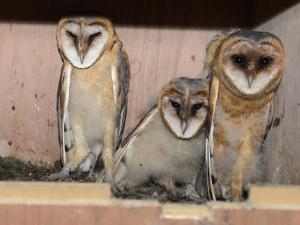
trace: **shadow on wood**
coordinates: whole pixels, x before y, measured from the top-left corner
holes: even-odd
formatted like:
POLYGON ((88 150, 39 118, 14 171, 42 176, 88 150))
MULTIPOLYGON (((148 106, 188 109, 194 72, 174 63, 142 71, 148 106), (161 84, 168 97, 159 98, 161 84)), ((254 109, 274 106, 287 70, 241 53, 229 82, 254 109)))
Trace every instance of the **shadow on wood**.
POLYGON ((247 27, 251 25, 251 21, 252 5, 251 1, 243 2, 245 1, 233 0, 226 1, 218 0, 207 1, 191 0, 182 1, 176 0, 153 0, 149 1, 131 0, 117 0, 105 1, 93 0, 87 1, 77 0, 43 1, 37 0, 19 1, 14 0, 7 1, 0 7, 0 20, 10 20, 22 22, 30 22, 34 23, 38 22, 45 23, 45 22, 56 23, 62 16, 79 15, 99 15, 109 17, 118 25, 125 25, 144 26, 146 25, 163 27, 225 27, 238 26, 247 27))

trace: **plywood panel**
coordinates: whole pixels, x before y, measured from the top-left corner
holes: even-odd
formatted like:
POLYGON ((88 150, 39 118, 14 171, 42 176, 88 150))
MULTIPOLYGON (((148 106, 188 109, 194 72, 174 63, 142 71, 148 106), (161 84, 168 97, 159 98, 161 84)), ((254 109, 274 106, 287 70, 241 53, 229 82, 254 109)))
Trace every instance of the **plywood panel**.
POLYGON ((29 225, 71 225, 80 225, 84 224, 95 225, 101 224, 122 225, 147 225, 151 224, 170 225, 254 225, 264 225, 268 224, 277 225, 298 225, 300 218, 300 207, 295 205, 291 206, 266 204, 266 205, 226 203, 212 203, 203 206, 182 204, 159 204, 158 202, 146 201, 102 200, 97 199, 93 200, 89 199, 77 199, 75 195, 73 199, 64 200, 30 199, 22 198, 9 200, 1 198, 0 207, 1 224, 6 225, 14 225, 18 224, 29 225))
POLYGON ((249 201, 254 204, 275 204, 273 205, 283 204, 291 206, 295 206, 300 205, 300 186, 288 185, 289 186, 281 185, 277 185, 275 186, 255 186, 250 189, 249 201))
POLYGON ((58 200, 62 201, 69 200, 80 200, 83 202, 90 200, 106 200, 111 198, 110 184, 90 183, 83 183, 61 182, 57 183, 39 182, 16 182, 0 182, 0 201, 18 200, 22 201, 22 199, 31 200, 49 201, 58 200))
MULTIPOLYGON (((300 103, 299 98, 300 94, 299 81, 300 64, 299 63, 300 53, 299 49, 300 37, 299 22, 300 24, 300 2, 298 4, 258 27, 259 30, 264 30, 272 32, 280 37, 284 43, 286 52, 287 70, 279 91, 279 96, 284 97, 285 101, 280 100, 277 105, 277 110, 283 108, 284 115, 283 119, 277 119, 277 126, 271 131, 266 144, 266 150, 267 176, 269 180, 275 183, 298 184, 300 183, 300 153, 299 149, 300 143, 300 103)), ((263 10, 262 8, 258 8, 258 10, 263 10)))
POLYGON ((57 139, 56 116, 55 101, 56 89, 60 67, 60 60, 53 37, 54 33, 53 26, 42 25, 10 24, 0 24, 1 38, 0 49, 0 99, 0 149, 1 155, 17 156, 26 160, 47 161, 52 161, 58 157, 57 146, 57 139))
MULTIPOLYGON (((0 51, 0 156, 15 156, 19 158, 36 162, 47 162, 52 163, 59 158, 55 101, 58 81, 60 73, 61 61, 56 46, 55 35, 56 25, 9 23, 0 23, 1 36, 0 51)), ((202 68, 202 63, 205 46, 215 31, 211 30, 191 29, 175 29, 145 27, 145 28, 118 26, 117 31, 129 55, 132 77, 130 86, 128 119, 126 125, 126 134, 134 127, 141 117, 155 102, 161 87, 174 77, 183 76, 197 77, 202 68)))

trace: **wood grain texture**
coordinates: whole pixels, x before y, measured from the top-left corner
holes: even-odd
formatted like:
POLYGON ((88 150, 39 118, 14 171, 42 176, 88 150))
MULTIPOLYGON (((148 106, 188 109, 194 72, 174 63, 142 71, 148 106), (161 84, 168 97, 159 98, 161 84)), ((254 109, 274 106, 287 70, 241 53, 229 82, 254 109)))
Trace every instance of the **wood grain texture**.
MULTIPOLYGON (((116 0, 103 7, 118 25, 116 30, 124 44, 124 48, 128 52, 132 76, 130 87, 128 113, 125 130, 125 135, 134 127, 144 114, 155 102, 161 87, 174 77, 183 76, 197 77, 202 68, 205 46, 216 31, 228 26, 256 24, 269 18, 270 20, 259 26, 258 30, 266 30, 277 34, 283 41, 286 47, 287 63, 287 72, 280 88, 280 95, 285 97, 285 103, 280 99, 277 105, 277 112, 283 107, 285 112, 283 120, 279 119, 280 125, 272 129, 266 142, 267 176, 273 183, 300 184, 300 152, 298 148, 300 141, 299 104, 300 88, 298 88, 298 73, 300 69, 298 48, 300 41, 299 23, 300 19, 300 8, 299 3, 272 18, 274 14, 279 13, 283 8, 290 7, 294 1, 287 1, 283 4, 274 4, 274 10, 264 12, 273 5, 273 1, 256 1, 252 9, 250 5, 236 0, 219 4, 219 1, 201 3, 200 1, 189 1, 182 8, 178 2, 159 1, 153 2, 148 0, 136 5, 134 0, 124 1, 115 4, 116 0), (114 5, 118 5, 118 10, 114 11, 114 5), (172 5, 173 10, 168 6, 172 5)), ((81 6, 80 1, 75 2, 69 10, 67 0, 61 3, 57 1, 47 3, 35 0, 31 0, 18 8, 23 10, 14 10, 14 1, 7 2, 1 9, 0 20, 30 21, 35 23, 5 22, 0 23, 1 40, 0 45, 0 156, 13 156, 25 160, 30 160, 37 163, 42 162, 51 164, 59 158, 56 112, 56 92, 62 63, 57 50, 55 38, 56 25, 36 22, 54 22, 61 15, 78 13, 81 6), (31 9, 34 4, 37 8, 35 13, 31 9)), ((97 1, 93 1, 83 7, 88 12, 97 5, 97 1)))
MULTIPOLYGON (((1 85, 0 92, 0 156, 14 156, 21 159, 36 162, 52 163, 59 159, 56 108, 56 95, 62 62, 57 50, 55 37, 56 25, 8 23, 0 23, 0 31, 2 35, 0 45, 0 81, 1 85)), ((197 77, 200 73, 206 45, 215 32, 214 30, 188 29, 175 29, 144 27, 125 27, 117 26, 116 30, 124 44, 124 48, 128 52, 131 71, 131 78, 129 98, 128 113, 125 130, 125 135, 135 126, 142 116, 155 102, 161 88, 174 77, 183 76, 197 77)))
POLYGON ((254 225, 264 225, 268 224, 277 225, 299 225, 300 215, 300 210, 299 206, 281 207, 273 207, 270 205, 263 207, 252 204, 220 203, 215 203, 203 206, 189 205, 181 205, 171 206, 149 201, 137 201, 111 200, 79 201, 75 202, 70 200, 60 201, 42 201, 44 200, 34 201, 25 199, 18 201, 4 201, 0 198, 0 214, 1 220, 0 224, 7 225, 14 225, 18 224, 27 225, 71 225, 80 225, 84 224, 95 225, 103 224, 120 225, 148 225, 152 224, 169 225, 254 225), (180 217, 174 216, 177 210, 180 217))
POLYGON ((58 152, 56 118, 56 92, 58 81, 61 61, 57 52, 54 36, 54 27, 46 25, 8 24, 0 24, 0 31, 2 35, 0 46, 0 84, 1 82, 0 94, 1 98, 0 103, 0 151, 2 156, 15 156, 27 160, 52 162, 58 158, 58 152))
POLYGON ((249 201, 254 204, 268 204, 272 205, 279 204, 283 204, 291 206, 294 205, 300 205, 300 186, 296 186, 292 185, 286 186, 278 185, 280 186, 254 186, 250 188, 249 201))
POLYGON ((41 200, 45 201, 50 200, 58 200, 62 201, 70 199, 73 200, 80 200, 83 202, 89 200, 101 200, 110 199, 111 195, 110 186, 109 184, 91 183, 74 183, 70 182, 66 183, 60 182, 61 183, 37 182, 0 182, 0 197, 1 201, 8 200, 41 200))
MULTIPOLYGON (((300 95, 299 80, 300 62, 299 64, 300 53, 299 49, 300 39, 300 32, 299 28, 300 18, 300 2, 298 4, 287 10, 281 13, 267 22, 259 26, 257 29, 271 32, 280 37, 284 44, 286 55, 286 72, 285 74, 279 90, 276 106, 276 124, 271 131, 266 142, 266 167, 267 177, 272 183, 295 184, 300 184, 300 165, 299 161, 300 157, 300 153, 299 149, 300 143, 300 101, 298 98, 300 95), (281 118, 282 111, 284 118, 281 118)), ((257 8, 257 10, 264 10, 263 5, 257 8)))

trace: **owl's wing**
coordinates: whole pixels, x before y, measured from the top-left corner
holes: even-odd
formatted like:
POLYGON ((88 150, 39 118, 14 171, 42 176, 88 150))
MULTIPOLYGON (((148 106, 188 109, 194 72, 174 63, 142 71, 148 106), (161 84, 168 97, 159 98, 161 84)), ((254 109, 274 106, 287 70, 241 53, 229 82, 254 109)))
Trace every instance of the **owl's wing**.
POLYGON ((113 159, 113 174, 115 174, 118 172, 120 165, 120 163, 124 157, 128 154, 130 154, 130 150, 131 150, 133 145, 132 145, 134 141, 141 133, 144 129, 154 117, 155 114, 158 113, 158 109, 156 106, 150 110, 143 118, 140 122, 135 128, 126 138, 122 143, 121 146, 121 148, 117 151, 116 152, 113 159))
POLYGON ((277 127, 282 119, 283 119, 285 111, 285 96, 281 93, 280 93, 279 89, 275 92, 274 97, 271 103, 268 116, 267 126, 265 131, 263 139, 265 140, 266 139, 269 132, 272 127, 277 127), (276 109, 275 107, 276 105, 276 109))
POLYGON ((219 80, 215 77, 209 72, 206 79, 210 79, 210 95, 209 99, 210 105, 210 112, 208 116, 208 122, 206 132, 206 137, 205 154, 204 165, 199 172, 196 178, 195 187, 197 191, 200 196, 205 197, 209 200, 216 200, 214 188, 214 184, 217 178, 214 163, 214 142, 213 138, 214 126, 214 115, 217 101, 218 97, 219 85, 219 80))
POLYGON ((268 133, 270 130, 272 126, 274 119, 274 98, 271 102, 268 114, 267 123, 266 129, 264 135, 263 139, 264 141, 267 137, 268 133))
POLYGON ((128 62, 126 53, 124 51, 120 51, 122 52, 118 55, 117 64, 116 66, 112 65, 112 70, 113 92, 115 104, 118 106, 117 109, 116 128, 114 138, 114 151, 117 149, 121 141, 125 123, 127 111, 127 99, 129 84, 130 76, 128 68, 128 62))
POLYGON ((60 145, 61 159, 64 166, 66 162, 66 151, 70 150, 74 145, 74 140, 70 124, 68 108, 69 99, 70 85, 72 67, 68 62, 64 62, 64 65, 62 69, 57 95, 57 101, 58 123, 58 128, 60 145))

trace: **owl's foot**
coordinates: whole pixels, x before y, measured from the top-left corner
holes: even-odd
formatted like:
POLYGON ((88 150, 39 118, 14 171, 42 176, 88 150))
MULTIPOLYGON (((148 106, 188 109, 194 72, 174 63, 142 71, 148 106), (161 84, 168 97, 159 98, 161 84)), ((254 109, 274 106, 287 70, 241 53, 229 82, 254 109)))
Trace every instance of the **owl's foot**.
POLYGON ((120 181, 114 184, 114 190, 117 192, 121 192, 128 191, 128 187, 126 182, 124 181, 120 181))
POLYGON ((241 201, 242 193, 242 187, 241 185, 231 184, 231 193, 232 195, 231 199, 236 202, 241 201))
POLYGON ((160 176, 156 182, 163 187, 176 198, 180 197, 184 197, 185 195, 185 190, 176 186, 172 178, 171 178, 167 176, 160 176))
POLYGON ((101 172, 96 174, 96 182, 103 183, 105 182, 105 172, 103 169, 101 172))
POLYGON ((171 185, 173 186, 169 188, 166 190, 170 191, 173 196, 177 198, 182 198, 186 196, 186 190, 185 188, 181 188, 174 185, 171 185))
POLYGON ((232 192, 230 188, 226 185, 220 184, 219 188, 220 190, 220 194, 218 195, 217 193, 217 198, 223 200, 227 201, 231 201, 232 199, 232 192))
POLYGON ((106 170, 105 173, 105 177, 104 182, 106 183, 110 183, 112 186, 114 183, 114 179, 112 173, 112 171, 108 170, 106 170))
POLYGON ((207 201, 207 199, 205 198, 200 196, 196 190, 194 186, 195 185, 187 184, 186 187, 186 191, 185 196, 189 199, 197 203, 203 203, 207 201))
POLYGON ((70 172, 70 168, 67 164, 66 166, 64 166, 62 170, 60 172, 52 174, 46 178, 48 179, 46 180, 53 181, 63 181, 67 178, 69 177, 70 172))
POLYGON ((238 188, 240 187, 235 187, 235 186, 231 184, 230 187, 222 184, 221 186, 220 184, 221 196, 217 195, 219 199, 227 201, 232 201, 237 202, 243 200, 241 199, 242 195, 242 189, 238 188))
POLYGON ((76 171, 76 175, 79 176, 83 174, 84 173, 88 173, 89 171, 89 175, 93 175, 92 174, 94 170, 97 159, 97 156, 92 152, 90 152, 86 159, 82 161, 78 167, 77 167, 76 171))

